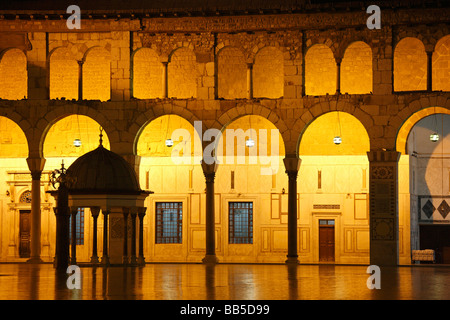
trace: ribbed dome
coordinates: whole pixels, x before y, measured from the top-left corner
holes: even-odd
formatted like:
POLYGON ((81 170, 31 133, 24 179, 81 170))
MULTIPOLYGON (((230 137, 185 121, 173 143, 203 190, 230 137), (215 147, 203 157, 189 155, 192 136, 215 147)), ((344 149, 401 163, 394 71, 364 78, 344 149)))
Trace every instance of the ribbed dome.
POLYGON ((80 157, 68 168, 66 173, 68 178, 73 181, 69 188, 71 194, 137 194, 142 192, 139 186, 135 172, 132 167, 124 158, 117 154, 106 149, 101 145, 96 149, 89 152, 80 157))

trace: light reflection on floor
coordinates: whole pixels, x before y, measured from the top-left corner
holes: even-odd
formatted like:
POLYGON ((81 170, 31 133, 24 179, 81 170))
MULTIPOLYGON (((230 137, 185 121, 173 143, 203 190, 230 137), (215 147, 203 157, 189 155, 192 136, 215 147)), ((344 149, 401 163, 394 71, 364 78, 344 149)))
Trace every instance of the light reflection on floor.
POLYGON ((208 266, 201 264, 148 264, 142 268, 129 268, 117 267, 103 268, 81 267, 81 289, 68 289, 66 284, 67 274, 58 275, 51 264, 0 264, 0 300, 64 300, 68 299, 101 300, 127 299, 140 300, 251 300, 338 300, 349 299, 364 300, 385 299, 389 300, 408 299, 450 299, 450 267, 421 266, 390 268, 381 268, 381 289, 368 289, 366 282, 370 274, 366 273, 368 266, 301 265, 297 266, 252 264, 219 264, 215 266, 208 266))

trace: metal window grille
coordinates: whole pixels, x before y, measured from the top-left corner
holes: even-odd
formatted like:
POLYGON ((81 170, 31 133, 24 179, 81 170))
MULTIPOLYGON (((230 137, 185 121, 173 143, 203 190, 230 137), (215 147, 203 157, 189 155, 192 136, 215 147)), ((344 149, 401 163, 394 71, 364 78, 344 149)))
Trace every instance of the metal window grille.
POLYGON ((156 222, 156 243, 182 243, 182 202, 156 202, 156 208, 155 212, 156 222))
MULTIPOLYGON (((84 208, 78 208, 78 210, 75 221, 76 225, 76 245, 84 245, 84 208)), ((70 215, 69 222, 70 228, 69 233, 70 243, 72 243, 72 215, 70 215)))
POLYGON ((234 244, 253 244, 253 202, 229 202, 229 243, 234 244))

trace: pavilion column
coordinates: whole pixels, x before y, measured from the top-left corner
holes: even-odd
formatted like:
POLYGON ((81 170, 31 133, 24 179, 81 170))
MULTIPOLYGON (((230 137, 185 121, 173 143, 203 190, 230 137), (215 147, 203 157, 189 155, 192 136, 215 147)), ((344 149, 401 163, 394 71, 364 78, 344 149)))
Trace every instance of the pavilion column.
POLYGON ((398 164, 400 153, 396 151, 368 151, 369 165, 369 199, 370 203, 369 207, 370 227, 370 264, 381 266, 383 265, 388 266, 398 265, 398 256, 399 252, 398 245, 398 164))
POLYGON ((42 158, 27 158, 28 166, 31 172, 32 179, 31 192, 31 245, 30 259, 26 262, 34 263, 38 263, 42 262, 40 257, 41 249, 41 212, 40 208, 41 202, 40 198, 41 192, 40 188, 41 182, 41 176, 46 160, 42 158))
POLYGON ((215 195, 214 188, 214 184, 215 174, 217 170, 218 165, 215 161, 211 164, 207 164, 203 159, 202 164, 203 171, 206 181, 206 246, 206 256, 202 259, 203 263, 218 263, 215 251, 215 206, 214 199, 215 195))
POLYGON ((130 265, 137 265, 136 246, 136 222, 137 212, 131 212, 131 233, 132 231, 131 238, 131 250, 130 265))
POLYGON ((105 265, 109 265, 108 245, 108 223, 109 210, 110 209, 102 210, 102 211, 104 218, 103 224, 104 222, 103 231, 103 255, 101 261, 101 263, 105 265))
POLYGON ((125 265, 129 264, 128 263, 128 222, 129 208, 125 207, 123 209, 123 218, 124 230, 123 235, 124 233, 123 248, 123 256, 122 263, 125 265))
POLYGON ((144 247, 143 249, 144 244, 143 237, 144 231, 143 224, 143 220, 146 213, 146 207, 140 207, 142 208, 138 208, 139 226, 139 250, 138 265, 143 265, 145 264, 144 251, 144 247))
POLYGON ((76 217, 78 210, 78 208, 76 207, 72 207, 71 210, 71 237, 72 235, 71 242, 71 259, 70 261, 71 265, 76 265, 76 217))
POLYGON ((97 226, 97 222, 99 214, 100 208, 98 207, 91 207, 90 210, 91 210, 91 214, 93 218, 93 251, 92 256, 90 262, 93 263, 97 263, 99 262, 97 248, 97 233, 98 229, 97 226))
POLYGON ((56 170, 60 175, 56 180, 59 184, 56 194, 56 199, 57 205, 54 209, 56 217, 56 234, 55 267, 58 272, 66 272, 69 262, 69 248, 70 244, 69 237, 70 225, 69 227, 70 209, 68 205, 68 195, 69 193, 63 164, 61 170, 56 170))
POLYGON ((297 177, 301 162, 301 159, 295 156, 287 157, 283 159, 286 170, 288 177, 288 245, 288 251, 286 263, 292 263, 299 264, 298 255, 297 242, 298 244, 297 235, 297 222, 298 218, 297 207, 297 177))

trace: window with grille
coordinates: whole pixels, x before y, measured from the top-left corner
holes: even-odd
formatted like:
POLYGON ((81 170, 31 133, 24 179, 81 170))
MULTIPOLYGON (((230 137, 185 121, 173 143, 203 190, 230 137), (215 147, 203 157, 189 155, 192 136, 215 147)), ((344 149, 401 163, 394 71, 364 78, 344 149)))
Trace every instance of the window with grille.
POLYGON ((253 202, 229 202, 229 244, 253 244, 253 202))
MULTIPOLYGON (((76 245, 83 245, 84 243, 84 208, 78 208, 78 210, 75 221, 76 225, 76 233, 75 231, 76 237, 76 245)), ((70 215, 69 223, 70 227, 70 229, 69 233, 70 243, 72 243, 72 215, 70 215)))
POLYGON ((156 244, 167 243, 182 243, 182 202, 156 202, 155 219, 156 217, 156 244))

